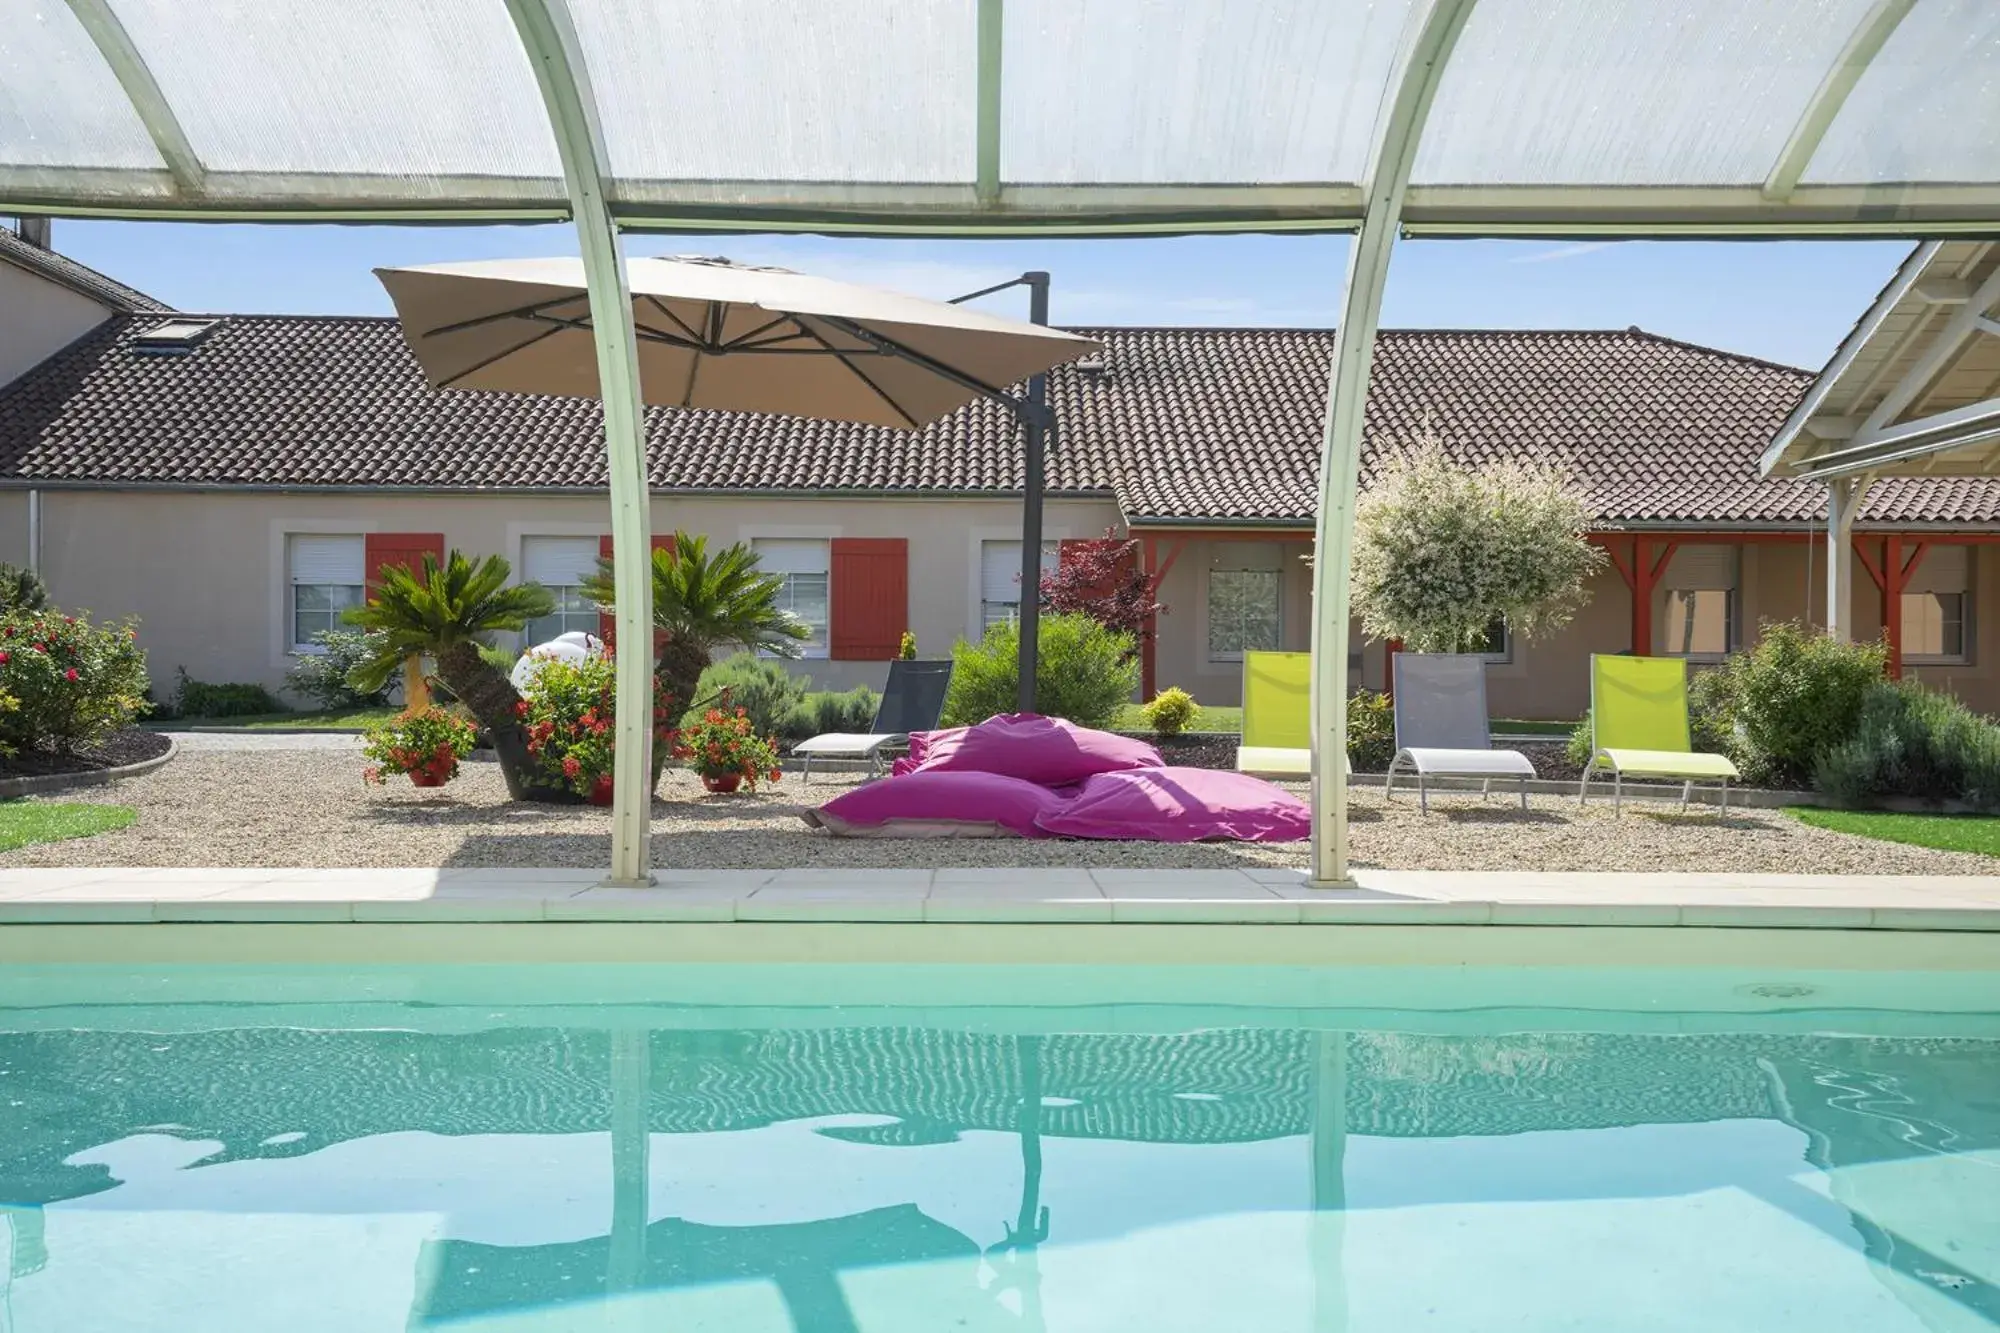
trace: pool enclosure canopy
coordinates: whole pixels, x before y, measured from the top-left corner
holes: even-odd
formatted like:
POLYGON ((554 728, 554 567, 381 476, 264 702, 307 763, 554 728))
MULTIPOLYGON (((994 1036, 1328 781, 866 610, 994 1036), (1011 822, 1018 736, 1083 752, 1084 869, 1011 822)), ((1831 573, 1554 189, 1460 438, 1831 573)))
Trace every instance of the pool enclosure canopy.
MULTIPOLYGON (((1379 115, 1430 4, 1409 0, 565 0, 566 16, 602 133, 607 207, 622 226, 982 231, 1356 226, 1362 217, 1379 115)), ((1991 225, 2000 199, 2000 13, 1977 0, 1477 0, 1443 73, 1413 161, 1402 217, 1411 232, 1778 227, 1908 231, 1991 225)), ((527 41, 510 0, 0 0, 0 205, 64 213, 554 219, 570 211, 562 151, 537 82, 547 52, 527 41)))
MULTIPOLYGON (((0 213, 275 220, 575 221, 587 277, 606 419, 620 637, 640 643, 651 614, 638 361, 618 232, 642 228, 1002 235, 1354 230, 1330 384, 1314 594, 1315 660, 1346 662, 1348 546, 1369 369, 1389 254, 1397 235, 1993 235, 2000 221, 2000 7, 1983 0, 821 0, 0 0, 0 213)), ((645 881, 648 662, 622 657, 612 882, 645 881)), ((1315 880, 1346 878, 1343 681, 1330 669, 1314 676, 1315 880)))

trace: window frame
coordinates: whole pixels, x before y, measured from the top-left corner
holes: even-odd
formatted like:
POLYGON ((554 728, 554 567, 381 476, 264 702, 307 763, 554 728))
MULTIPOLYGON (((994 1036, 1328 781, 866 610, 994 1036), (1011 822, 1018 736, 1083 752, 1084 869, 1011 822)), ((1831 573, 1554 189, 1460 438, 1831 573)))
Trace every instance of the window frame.
MULTIPOLYGON (((792 580, 801 575, 815 575, 824 581, 824 619, 817 624, 818 638, 800 642, 800 658, 810 660, 830 660, 833 589, 832 572, 832 537, 767 534, 748 538, 752 549, 759 557, 759 572, 781 579, 780 602, 782 608, 803 621, 791 604, 794 600, 792 580), (813 544, 822 550, 824 568, 818 571, 777 571, 763 568, 761 546, 771 543, 813 544)), ((779 656, 767 650, 760 650, 758 655, 773 658, 779 656)), ((809 626, 815 622, 805 621, 809 626)))
POLYGON ((1661 638, 1659 654, 1698 663, 1718 663, 1743 647, 1740 621, 1742 600, 1739 588, 1687 587, 1663 587, 1660 610, 1656 623, 1656 631, 1661 638), (1718 651, 1696 650, 1680 650, 1673 646, 1670 627, 1673 619, 1668 610, 1675 596, 1698 596, 1702 594, 1720 594, 1725 598, 1724 613, 1724 647, 1718 651))
MULTIPOLYGON (((1006 616, 1007 623, 1018 625, 1022 590, 1017 578, 1015 585, 1017 596, 1011 600, 988 599, 984 594, 987 548, 994 546, 1009 546, 1017 548, 1021 545, 1021 538, 1011 537, 977 537, 978 561, 974 575, 980 592, 977 601, 977 627, 980 639, 998 621, 988 620, 988 607, 1012 608, 1006 616)), ((1042 542, 1041 571, 1045 575, 1059 569, 1061 558, 1061 538, 1045 537, 1042 542)), ((1016 550, 1013 563, 1018 573, 1019 554, 1016 550)))
MULTIPOLYGON (((1951 592, 1940 593, 1935 591, 1903 592, 1899 597, 1956 597, 1959 601, 1959 624, 1960 650, 1956 653, 1924 653, 1904 651, 1902 657, 1904 664, 1911 666, 1973 666, 1973 647, 1976 641, 1975 602, 1969 583, 1967 587, 1951 592)), ((1899 603, 1898 614, 1906 635, 1909 621, 1903 606, 1899 603)))
POLYGON ((1514 640, 1510 625, 1506 621, 1504 617, 1499 617, 1492 623, 1499 628, 1501 646, 1498 651, 1485 651, 1474 654, 1488 665, 1508 665, 1514 661, 1514 640))
POLYGON ((284 654, 289 657, 311 657, 325 655, 326 647, 299 638, 299 589, 304 588, 342 589, 359 595, 345 605, 307 611, 303 614, 328 616, 327 630, 339 629, 345 624, 344 612, 367 603, 366 533, 355 531, 326 532, 287 530, 283 535, 284 583, 284 622, 281 633, 284 640, 284 654), (294 576, 296 543, 301 538, 329 541, 351 541, 360 547, 363 578, 359 584, 339 583, 302 583, 294 576))
MULTIPOLYGON (((519 632, 520 646, 523 650, 552 640, 562 633, 580 631, 593 635, 601 634, 603 609, 581 595, 581 584, 555 584, 541 582, 557 598, 558 606, 550 615, 532 620, 519 632), (561 626, 553 633, 538 639, 534 626, 552 621, 561 626), (574 605, 565 605, 565 594, 573 594, 574 605), (585 620, 581 625, 569 624, 572 619, 585 620)), ((517 581, 523 583, 538 581, 529 577, 529 552, 531 542, 574 542, 587 545, 591 552, 590 559, 594 568, 602 538, 596 535, 558 532, 528 532, 518 535, 517 546, 519 556, 517 581)))
POLYGON ((1255 566, 1244 564, 1218 566, 1212 561, 1205 569, 1202 603, 1202 650, 1209 664, 1235 665, 1243 662, 1246 651, 1283 651, 1286 626, 1285 570, 1282 564, 1272 567, 1255 566), (1215 581, 1217 575, 1257 575, 1271 578, 1273 594, 1273 645, 1269 648, 1243 648, 1219 651, 1213 646, 1216 622, 1214 613, 1215 581))

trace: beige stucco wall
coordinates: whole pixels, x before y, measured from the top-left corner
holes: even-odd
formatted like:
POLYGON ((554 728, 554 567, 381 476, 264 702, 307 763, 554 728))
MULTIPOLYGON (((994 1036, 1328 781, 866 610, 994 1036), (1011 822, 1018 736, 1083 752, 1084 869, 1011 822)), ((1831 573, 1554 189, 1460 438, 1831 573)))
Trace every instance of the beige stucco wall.
POLYGON ((0 261, 0 385, 5 385, 102 322, 111 312, 100 304, 11 263, 0 261))
POLYGON ((28 562, 28 496, 26 491, 0 490, 0 562, 24 567, 28 562))
MULTIPOLYGON (((596 535, 609 530, 605 498, 57 491, 44 492, 43 570, 59 602, 107 617, 139 616, 156 687, 170 687, 178 666, 207 681, 251 681, 278 688, 291 661, 286 645, 284 541, 287 533, 443 532, 447 544, 478 554, 502 554, 518 566, 523 536, 596 535)), ((1019 502, 952 500, 844 500, 658 497, 652 506, 655 531, 676 527, 728 541, 765 537, 906 537, 910 540, 909 594, 911 626, 925 655, 947 655, 956 638, 978 631, 977 567, 982 540, 1018 538, 1019 502)), ((1045 524, 1050 539, 1098 535, 1117 518, 1110 503, 1060 501, 1049 504, 1045 524)), ((883 684, 887 664, 815 660, 797 666, 824 689, 883 684)))

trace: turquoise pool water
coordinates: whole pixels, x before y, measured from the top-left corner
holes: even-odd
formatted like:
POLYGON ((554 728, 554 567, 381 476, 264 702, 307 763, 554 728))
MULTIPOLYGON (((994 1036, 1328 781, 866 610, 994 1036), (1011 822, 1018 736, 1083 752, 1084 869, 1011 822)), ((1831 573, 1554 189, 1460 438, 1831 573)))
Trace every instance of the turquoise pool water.
POLYGON ((0 981, 0 1329, 7 1333, 118 1333, 125 1330, 712 1330, 739 1333, 1520 1330, 1949 1333, 2000 1328, 2000 1012, 1991 975, 1465 969, 544 967, 13 969, 0 981))

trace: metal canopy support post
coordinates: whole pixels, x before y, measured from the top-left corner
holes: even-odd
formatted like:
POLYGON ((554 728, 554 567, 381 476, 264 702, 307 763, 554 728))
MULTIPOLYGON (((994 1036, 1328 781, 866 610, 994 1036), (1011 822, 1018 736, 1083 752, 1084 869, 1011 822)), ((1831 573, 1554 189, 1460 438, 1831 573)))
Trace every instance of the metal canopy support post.
MULTIPOLYGON (((1045 448, 1048 426, 1046 374, 1037 374, 1029 379, 1027 398, 1033 409, 1024 416, 1024 501, 1022 531, 1021 597, 1019 603, 1019 656, 1018 711, 1031 713, 1038 710, 1037 683, 1039 652, 1039 609, 1044 497, 1045 448)), ((1049 273, 1034 270, 1022 276, 1030 291, 1030 322, 1046 327, 1049 320, 1049 273)))
POLYGON ((617 654, 614 783, 610 884, 634 887, 650 884, 648 845, 652 775, 651 546, 636 333, 626 269, 605 189, 607 159, 588 73, 565 0, 507 0, 507 6, 536 74, 561 156, 585 273, 604 417, 613 545, 616 637, 625 650, 617 654))
POLYGON ((1346 717, 1350 549, 1367 391, 1389 261, 1418 141, 1446 63, 1474 0, 1432 0, 1399 77, 1379 113, 1366 182, 1366 211, 1349 256, 1325 420, 1313 582, 1311 718, 1312 756, 1312 882, 1329 888, 1348 882, 1347 846, 1346 717))
POLYGON ((1837 642, 1851 641, 1853 547, 1852 542, 1852 524, 1866 486, 1866 478, 1842 477, 1826 482, 1828 492, 1826 633, 1837 642))

